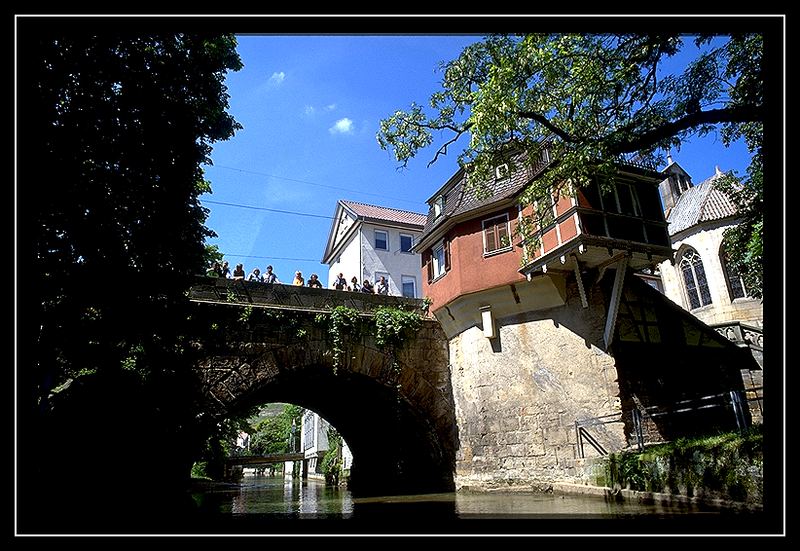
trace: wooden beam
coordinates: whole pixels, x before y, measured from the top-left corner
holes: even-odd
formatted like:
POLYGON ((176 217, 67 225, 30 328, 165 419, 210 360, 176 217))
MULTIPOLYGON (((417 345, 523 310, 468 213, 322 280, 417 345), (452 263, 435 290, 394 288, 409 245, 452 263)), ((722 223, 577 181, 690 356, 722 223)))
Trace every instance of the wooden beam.
POLYGON ((574 271, 577 283, 581 301, 582 306, 584 309, 588 308, 588 303, 584 286, 580 270, 580 264, 578 261, 577 256, 573 254, 575 261, 574 271))
POLYGON ((607 316, 604 334, 604 339, 606 351, 609 349, 612 342, 617 315, 620 302, 626 272, 628 264, 628 258, 626 255, 616 263, 616 271, 609 308, 607 316))

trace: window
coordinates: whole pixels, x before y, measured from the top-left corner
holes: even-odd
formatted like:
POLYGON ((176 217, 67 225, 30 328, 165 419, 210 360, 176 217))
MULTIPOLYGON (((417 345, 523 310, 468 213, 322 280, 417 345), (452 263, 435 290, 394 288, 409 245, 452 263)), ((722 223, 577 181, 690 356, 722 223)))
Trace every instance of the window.
POLYGON ((387 232, 380 230, 375 230, 375 250, 382 250, 389 251, 388 240, 388 236, 387 232))
POLYGON ((445 205, 445 201, 446 199, 444 195, 439 195, 435 200, 433 204, 434 217, 437 218, 443 214, 445 205))
POLYGON ((489 254, 500 251, 509 249, 511 245, 509 223, 509 216, 505 214, 483 221, 484 247, 484 254, 489 254))
POLYGON ((405 252, 410 253, 413 245, 413 235, 400 234, 400 248, 401 252, 405 252))
POLYGON ((679 263, 680 269, 683 275, 686 291, 691 310, 710 304, 712 302, 706 277, 700 255, 693 248, 688 248, 683 254, 679 263))
POLYGON ((410 298, 416 298, 416 278, 413 276, 401 275, 402 287, 402 296, 410 298))
POLYGON ((432 255, 432 264, 433 268, 432 275, 432 279, 438 278, 446 272, 447 256, 446 245, 445 243, 441 243, 433 248, 432 255))
POLYGON ((721 250, 720 257, 728 288, 730 299, 732 301, 738 298, 742 298, 746 297, 746 292, 742 278, 737 269, 729 264, 727 254, 721 250))
POLYGON ((497 180, 503 180, 509 177, 509 167, 507 163, 503 163, 495 168, 495 174, 497 180))

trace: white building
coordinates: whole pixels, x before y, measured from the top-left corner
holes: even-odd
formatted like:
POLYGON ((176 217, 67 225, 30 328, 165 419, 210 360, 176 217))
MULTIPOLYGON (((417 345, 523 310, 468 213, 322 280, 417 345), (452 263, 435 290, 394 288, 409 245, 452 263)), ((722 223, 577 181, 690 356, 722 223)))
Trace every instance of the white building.
MULTIPOLYGON (((307 466, 308 476, 315 477, 323 477, 322 461, 329 449, 328 430, 331 426, 326 420, 313 411, 305 410, 302 418, 301 439, 301 446, 307 466)), ((351 468, 353 457, 347 444, 343 439, 342 444, 342 469, 347 470, 351 468)))
POLYGON ((717 168, 715 174, 697 185, 693 184, 689 175, 670 158, 670 163, 663 172, 668 176, 660 186, 672 248, 676 251, 673 264, 668 261, 659 265, 665 295, 710 326, 738 321, 761 328, 763 320, 762 300, 749 297, 741 277, 727 265, 722 244, 724 231, 738 223, 737 209, 727 195, 715 188, 714 181, 724 174, 717 168))
MULTIPOLYGON (((748 347, 759 365, 763 365, 763 304, 761 300, 750 297, 742 279, 726 262, 726 255, 722 246, 725 230, 739 223, 737 208, 728 196, 714 187, 714 182, 724 174, 717 167, 713 175, 697 185, 693 184, 690 175, 669 157, 669 164, 662 172, 668 177, 659 185, 672 247, 675 252, 674 263, 666 261, 659 266, 663 292, 667 297, 741 347, 748 347)), ((761 422, 763 406, 763 371, 743 369, 742 376, 753 421, 761 422)))
POLYGON ((374 285, 383 274, 390 284, 389 295, 421 298, 421 270, 420 255, 411 251, 420 236, 427 217, 423 214, 391 208, 371 205, 351 201, 339 200, 322 261, 329 266, 328 287, 332 288, 335 279, 340 272, 348 282, 355 276, 361 284, 366 278, 374 285))

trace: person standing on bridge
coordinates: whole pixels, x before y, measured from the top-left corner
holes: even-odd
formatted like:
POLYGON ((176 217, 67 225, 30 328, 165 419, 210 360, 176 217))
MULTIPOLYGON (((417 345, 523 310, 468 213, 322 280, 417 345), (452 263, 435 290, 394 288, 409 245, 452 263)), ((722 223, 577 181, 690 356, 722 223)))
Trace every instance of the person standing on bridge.
POLYGON ((209 269, 206 274, 209 277, 218 278, 220 277, 221 269, 219 262, 215 261, 214 261, 212 265, 209 269))
POLYGON ((296 286, 302 286, 306 283, 300 271, 296 271, 294 280, 293 281, 293 285, 296 286))
POLYGON ((219 273, 219 277, 229 279, 231 278, 231 272, 230 270, 228 261, 224 261, 222 265, 219 273))
POLYGON ((376 294, 383 295, 389 295, 389 286, 386 280, 385 276, 381 276, 379 281, 376 286, 376 294))
POLYGON ((263 282, 270 284, 276 283, 280 283, 277 277, 274 273, 272 265, 268 265, 266 269, 266 273, 263 277, 263 282))
POLYGON ((337 290, 345 290, 347 287, 347 283, 343 276, 343 273, 339 273, 333 284, 333 288, 337 290))
POLYGON ((263 282, 264 280, 260 272, 259 268, 256 267, 251 273, 246 280, 250 281, 263 282))
POLYGON ((370 283, 368 279, 364 279, 363 284, 361 290, 363 293, 367 293, 372 294, 375 292, 373 285, 370 283))
POLYGON ((318 278, 318 275, 314 273, 313 272, 308 281, 307 286, 311 288, 318 288, 322 289, 323 288, 322 284, 318 278))
POLYGON ((233 278, 231 279, 238 280, 244 280, 245 276, 245 274, 242 263, 238 263, 240 264, 237 264, 235 269, 233 273, 233 278))
POLYGON ((356 276, 353 276, 351 280, 351 286, 348 286, 348 291, 358 292, 360 291, 360 287, 358 283, 358 280, 356 276))

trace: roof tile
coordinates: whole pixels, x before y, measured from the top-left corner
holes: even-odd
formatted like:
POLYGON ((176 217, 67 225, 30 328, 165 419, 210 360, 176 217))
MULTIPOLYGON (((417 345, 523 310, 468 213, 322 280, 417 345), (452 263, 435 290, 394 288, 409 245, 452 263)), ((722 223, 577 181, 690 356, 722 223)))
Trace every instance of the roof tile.
POLYGON ((714 186, 714 182, 720 175, 716 174, 691 188, 682 194, 667 217, 669 233, 672 236, 699 223, 713 221, 736 215, 738 210, 729 197, 714 186))
POLYGON ((367 219, 378 221, 415 225, 421 229, 425 223, 427 218, 425 214, 386 207, 371 205, 353 201, 341 200, 342 204, 358 216, 367 219))

